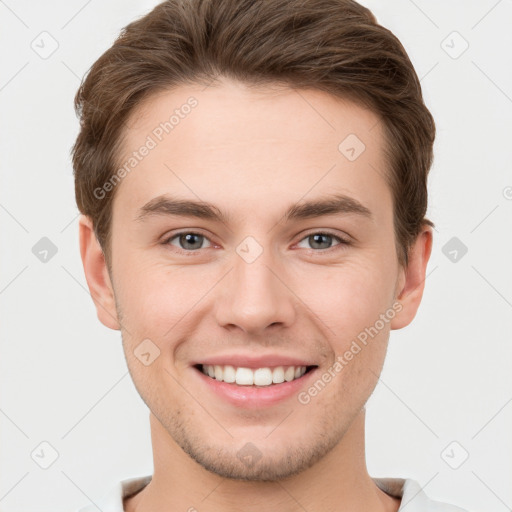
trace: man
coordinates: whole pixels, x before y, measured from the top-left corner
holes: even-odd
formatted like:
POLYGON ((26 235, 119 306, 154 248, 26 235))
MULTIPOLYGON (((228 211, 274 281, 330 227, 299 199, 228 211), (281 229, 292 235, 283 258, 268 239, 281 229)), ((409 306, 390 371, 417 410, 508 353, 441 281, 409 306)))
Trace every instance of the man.
POLYGON ((82 127, 73 151, 77 202, 80 209, 80 247, 87 282, 102 324, 121 331, 126 361, 137 390, 149 408, 155 474, 122 481, 100 507, 105 512, 275 510, 283 511, 360 510, 372 511, 461 510, 429 499, 414 480, 371 478, 366 470, 364 432, 366 403, 376 385, 384 360, 390 331, 410 324, 420 305, 432 242, 432 222, 426 219, 428 174, 435 132, 434 121, 423 102, 419 80, 401 44, 367 9, 349 0, 169 0, 125 28, 116 42, 93 66, 75 98, 82 127))

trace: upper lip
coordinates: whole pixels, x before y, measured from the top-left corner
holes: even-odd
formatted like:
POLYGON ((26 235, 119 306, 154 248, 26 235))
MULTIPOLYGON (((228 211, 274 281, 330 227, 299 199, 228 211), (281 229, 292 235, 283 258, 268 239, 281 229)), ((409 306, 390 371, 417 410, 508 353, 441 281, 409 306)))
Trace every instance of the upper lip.
POLYGON ((236 367, 242 367, 255 369, 265 367, 288 366, 317 366, 310 360, 293 356, 286 355, 272 354, 263 355, 259 356, 243 354, 235 354, 232 353, 224 355, 219 355, 205 358, 194 362, 193 365, 230 365, 236 367))

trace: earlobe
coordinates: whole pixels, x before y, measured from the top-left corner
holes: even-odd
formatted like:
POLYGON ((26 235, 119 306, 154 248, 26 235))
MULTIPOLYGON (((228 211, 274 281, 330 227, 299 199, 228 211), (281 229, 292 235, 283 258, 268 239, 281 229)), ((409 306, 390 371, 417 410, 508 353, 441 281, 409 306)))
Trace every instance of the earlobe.
POLYGON ((406 268, 403 269, 398 289, 396 295, 396 299, 401 303, 402 307, 400 311, 391 322, 391 329, 400 329, 410 324, 417 312, 422 299, 425 283, 427 265, 431 254, 433 237, 431 226, 425 226, 420 233, 417 238, 409 253, 409 262, 406 268))
POLYGON ((92 221, 87 216, 81 215, 79 222, 79 229, 80 251, 86 279, 90 293, 96 308, 99 320, 106 326, 115 330, 119 330, 120 328, 115 305, 114 293, 103 252, 94 232, 92 221))

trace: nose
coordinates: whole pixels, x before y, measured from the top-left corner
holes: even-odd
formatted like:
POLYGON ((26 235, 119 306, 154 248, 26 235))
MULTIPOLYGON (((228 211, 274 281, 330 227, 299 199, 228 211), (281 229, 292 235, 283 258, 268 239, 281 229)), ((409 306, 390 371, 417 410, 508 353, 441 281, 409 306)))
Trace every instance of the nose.
POLYGON ((230 330, 240 329, 246 333, 255 336, 264 334, 269 328, 288 327, 294 323, 296 314, 294 304, 297 300, 286 278, 281 264, 266 251, 261 254, 255 261, 249 263, 235 252, 233 259, 233 269, 220 284, 216 300, 216 320, 220 326, 230 330))

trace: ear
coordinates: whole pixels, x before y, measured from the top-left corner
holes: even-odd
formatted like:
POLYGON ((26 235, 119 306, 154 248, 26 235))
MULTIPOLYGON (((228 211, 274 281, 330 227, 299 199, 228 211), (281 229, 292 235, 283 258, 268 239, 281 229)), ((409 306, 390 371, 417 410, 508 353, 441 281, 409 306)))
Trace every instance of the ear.
POLYGON ((409 254, 409 261, 406 268, 401 268, 396 290, 395 297, 402 305, 402 310, 397 313, 391 322, 391 329, 400 329, 410 324, 417 312, 422 298, 426 275, 426 269, 431 253, 433 236, 431 227, 427 225, 423 227, 414 244, 410 249, 409 254))
POLYGON ((106 326, 115 330, 119 330, 120 328, 115 305, 114 294, 103 251, 95 235, 91 219, 81 214, 79 222, 79 229, 80 251, 86 279, 91 296, 96 307, 98 319, 106 326))

